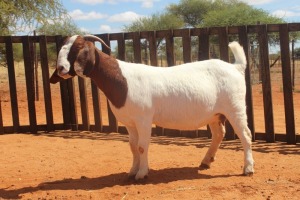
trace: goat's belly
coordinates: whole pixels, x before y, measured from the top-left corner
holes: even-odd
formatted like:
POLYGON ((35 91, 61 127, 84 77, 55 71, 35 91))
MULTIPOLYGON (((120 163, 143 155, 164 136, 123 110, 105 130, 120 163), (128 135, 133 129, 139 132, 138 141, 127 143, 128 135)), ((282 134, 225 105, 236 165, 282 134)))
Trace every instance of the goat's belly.
POLYGON ((207 111, 201 112, 197 112, 193 111, 195 112, 176 112, 171 114, 163 113, 155 114, 153 118, 153 123, 159 126, 166 128, 174 129, 187 130, 194 130, 206 125, 212 121, 215 117, 212 112, 205 112, 207 111))

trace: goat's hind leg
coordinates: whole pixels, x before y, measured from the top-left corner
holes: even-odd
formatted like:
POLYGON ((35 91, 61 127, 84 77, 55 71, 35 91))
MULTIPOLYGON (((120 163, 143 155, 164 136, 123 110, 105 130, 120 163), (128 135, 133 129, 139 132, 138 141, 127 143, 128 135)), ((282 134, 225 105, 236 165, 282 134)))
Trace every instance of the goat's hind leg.
POLYGON ((216 121, 209 124, 209 126, 211 130, 212 136, 212 140, 209 148, 199 167, 201 168, 199 169, 206 169, 210 168, 211 163, 215 160, 215 156, 218 149, 224 137, 225 133, 225 126, 224 121, 225 123, 225 117, 222 115, 220 115, 216 117, 220 118, 219 119, 219 121, 216 121))
POLYGON ((138 171, 139 171, 140 159, 138 149, 138 142, 139 136, 138 138, 138 133, 135 127, 127 127, 127 129, 129 133, 129 141, 130 147, 133 157, 132 166, 129 172, 128 176, 130 179, 135 177, 138 171))
POLYGON ((241 114, 239 115, 232 115, 228 117, 229 122, 230 122, 239 138, 241 141, 243 147, 244 153, 244 167, 243 174, 246 175, 250 176, 253 175, 254 171, 254 162, 252 152, 252 146, 251 148, 252 141, 252 137, 251 132, 247 125, 247 118, 246 114, 241 114))

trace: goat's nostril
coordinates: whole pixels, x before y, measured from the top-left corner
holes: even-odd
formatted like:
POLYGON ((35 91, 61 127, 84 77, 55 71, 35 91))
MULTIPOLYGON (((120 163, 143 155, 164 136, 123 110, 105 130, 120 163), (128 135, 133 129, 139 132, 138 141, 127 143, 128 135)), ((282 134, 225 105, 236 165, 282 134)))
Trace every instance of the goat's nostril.
POLYGON ((59 74, 60 73, 64 70, 64 67, 62 66, 57 66, 57 70, 59 74))

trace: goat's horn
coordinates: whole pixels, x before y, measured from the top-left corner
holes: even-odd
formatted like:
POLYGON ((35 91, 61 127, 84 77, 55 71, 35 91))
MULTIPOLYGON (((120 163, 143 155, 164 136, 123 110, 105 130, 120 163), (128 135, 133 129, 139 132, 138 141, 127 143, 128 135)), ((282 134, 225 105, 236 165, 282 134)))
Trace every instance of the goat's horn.
POLYGON ((91 39, 91 40, 100 42, 102 44, 109 49, 111 48, 100 38, 96 36, 92 35, 84 35, 83 38, 87 39, 91 39))

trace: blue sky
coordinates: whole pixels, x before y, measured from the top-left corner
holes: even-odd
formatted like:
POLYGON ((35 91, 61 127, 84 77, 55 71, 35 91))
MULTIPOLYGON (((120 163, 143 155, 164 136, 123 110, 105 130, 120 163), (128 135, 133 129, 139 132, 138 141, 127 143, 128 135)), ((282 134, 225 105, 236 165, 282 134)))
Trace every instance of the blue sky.
MULTIPOLYGON (((180 0, 62 0, 63 5, 68 11, 70 15, 79 28, 93 34, 121 32, 125 25, 130 24, 131 22, 139 17, 148 16, 154 13, 161 12, 171 3, 178 3, 180 0)), ((257 8, 260 8, 278 17, 282 17, 288 22, 300 22, 300 0, 241 0, 257 8)))

